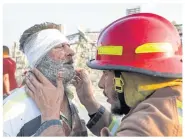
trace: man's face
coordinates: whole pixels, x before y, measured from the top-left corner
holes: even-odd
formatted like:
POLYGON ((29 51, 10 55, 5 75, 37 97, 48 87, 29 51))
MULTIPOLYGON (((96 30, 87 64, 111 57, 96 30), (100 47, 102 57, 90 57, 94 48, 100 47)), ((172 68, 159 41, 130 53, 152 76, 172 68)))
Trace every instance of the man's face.
POLYGON ((58 45, 55 47, 49 52, 46 55, 41 61, 39 65, 37 67, 55 86, 56 84, 56 80, 58 72, 61 71, 62 73, 63 84, 66 85, 73 77, 75 73, 73 65, 73 57, 75 53, 74 52, 70 47, 68 44, 63 43, 63 44, 58 45))
POLYGON ((119 99, 118 96, 117 92, 114 89, 114 79, 115 75, 113 71, 103 71, 103 75, 102 75, 98 85, 99 87, 99 88, 103 89, 103 93, 106 98, 107 96, 107 102, 111 104, 111 109, 112 113, 120 115, 124 114, 122 112, 122 107, 119 99))
POLYGON ((73 62, 73 57, 75 53, 74 52, 70 47, 70 45, 66 43, 62 43, 64 44, 60 44, 54 47, 49 53, 49 55, 51 58, 52 59, 56 61, 63 61, 67 63, 72 64, 73 62))

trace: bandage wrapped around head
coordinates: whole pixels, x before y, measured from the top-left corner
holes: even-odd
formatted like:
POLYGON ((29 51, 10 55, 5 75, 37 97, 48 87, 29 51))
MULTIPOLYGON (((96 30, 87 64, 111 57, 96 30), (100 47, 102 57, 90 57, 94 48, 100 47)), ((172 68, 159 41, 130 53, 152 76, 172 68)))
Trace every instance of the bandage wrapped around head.
POLYGON ((36 67, 42 59, 51 49, 60 44, 64 43, 68 43, 68 40, 59 30, 55 29, 44 29, 46 30, 42 30, 34 34, 33 34, 29 37, 28 37, 24 43, 24 52, 27 57, 29 64, 31 68, 36 67))

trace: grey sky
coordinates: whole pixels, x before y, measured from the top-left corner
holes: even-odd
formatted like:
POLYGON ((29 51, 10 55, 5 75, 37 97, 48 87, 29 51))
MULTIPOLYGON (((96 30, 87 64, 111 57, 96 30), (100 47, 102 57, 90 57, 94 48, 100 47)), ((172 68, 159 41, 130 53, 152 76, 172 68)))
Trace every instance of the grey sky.
POLYGON ((3 9, 3 44, 10 46, 12 46, 14 41, 18 42, 21 34, 26 29, 36 24, 48 21, 53 22, 60 24, 64 24, 66 29, 66 34, 77 33, 77 26, 81 25, 85 28, 89 28, 92 31, 98 31, 110 23, 118 18, 122 17, 126 15, 126 8, 133 8, 141 5, 141 11, 146 12, 151 12, 156 13, 165 17, 171 21, 175 20, 178 23, 182 23, 182 8, 183 8, 182 4, 167 4, 163 3, 153 4, 130 4, 126 3, 116 4, 70 4, 30 4, 4 4, 3 9))

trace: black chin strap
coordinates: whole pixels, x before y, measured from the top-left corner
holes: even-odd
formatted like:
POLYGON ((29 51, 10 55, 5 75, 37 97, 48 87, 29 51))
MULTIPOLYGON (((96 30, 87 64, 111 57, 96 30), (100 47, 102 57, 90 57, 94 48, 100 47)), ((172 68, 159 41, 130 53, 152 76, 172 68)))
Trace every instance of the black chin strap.
POLYGON ((121 72, 119 71, 113 71, 115 72, 114 85, 115 90, 118 94, 118 97, 122 106, 123 112, 125 115, 128 114, 129 110, 130 112, 130 107, 126 104, 125 99, 123 88, 124 84, 124 82, 121 76, 121 72))

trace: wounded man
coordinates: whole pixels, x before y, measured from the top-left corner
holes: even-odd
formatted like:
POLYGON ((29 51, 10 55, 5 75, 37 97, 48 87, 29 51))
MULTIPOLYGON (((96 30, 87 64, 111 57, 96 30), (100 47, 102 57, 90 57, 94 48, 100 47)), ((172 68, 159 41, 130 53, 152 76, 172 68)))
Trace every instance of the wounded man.
MULTIPOLYGON (((72 79, 75 75, 75 71, 73 65, 73 61, 74 51, 71 49, 67 39, 57 28, 57 24, 45 22, 47 23, 37 24, 24 31, 20 39, 20 48, 26 56, 28 61, 31 68, 36 68, 52 83, 53 87, 57 85, 57 77, 59 72, 62 72, 62 82, 64 87, 63 100, 61 103, 62 108, 61 110, 60 117, 63 122, 64 131, 66 136, 87 136, 87 131, 84 120, 81 120, 78 114, 76 107, 72 103, 69 97, 69 92, 67 86, 72 79)), ((35 133, 39 128, 41 126, 42 120, 40 111, 35 104, 32 99, 28 96, 24 84, 21 88, 17 88, 12 91, 12 94, 3 101, 3 132, 4 136, 34 136, 35 133)), ((48 92, 55 96, 55 92, 48 92)))

